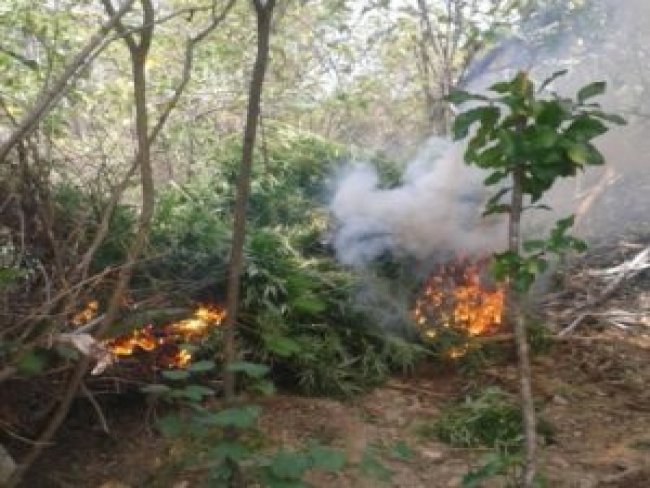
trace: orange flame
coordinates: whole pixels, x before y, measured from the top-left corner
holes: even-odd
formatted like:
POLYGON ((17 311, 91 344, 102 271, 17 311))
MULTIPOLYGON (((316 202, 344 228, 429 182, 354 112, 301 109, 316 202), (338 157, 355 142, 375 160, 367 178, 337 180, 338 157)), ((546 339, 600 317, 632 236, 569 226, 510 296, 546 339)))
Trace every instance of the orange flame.
POLYGON ((206 336, 211 328, 221 324, 226 314, 225 310, 213 305, 201 305, 193 313, 192 317, 178 321, 157 329, 150 324, 104 343, 105 347, 113 354, 117 356, 129 356, 140 350, 148 352, 156 351, 160 348, 165 348, 158 356, 157 361, 161 366, 182 368, 188 365, 192 358, 191 352, 181 347, 180 344, 197 340, 206 336))
POLYGON ((496 331, 501 325, 504 311, 505 297, 505 289, 501 286, 490 288, 483 285, 481 278, 482 261, 472 263, 466 260, 460 260, 442 267, 428 279, 422 292, 416 300, 412 314, 417 326, 425 337, 431 339, 436 337, 440 326, 458 329, 470 336, 485 335, 496 331))
POLYGON ((90 300, 86 305, 84 309, 74 315, 71 322, 75 326, 80 326, 92 320, 97 314, 99 307, 99 302, 96 300, 90 300))

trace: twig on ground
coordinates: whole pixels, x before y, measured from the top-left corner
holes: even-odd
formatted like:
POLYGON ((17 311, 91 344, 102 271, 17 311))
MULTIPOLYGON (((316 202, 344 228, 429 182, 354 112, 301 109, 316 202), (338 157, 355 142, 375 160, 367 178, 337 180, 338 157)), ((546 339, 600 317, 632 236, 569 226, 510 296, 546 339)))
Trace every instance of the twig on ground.
POLYGON ((80 389, 88 399, 91 404, 96 412, 101 425, 103 430, 106 434, 110 434, 110 432, 105 416, 102 411, 100 406, 94 397, 92 393, 87 387, 85 382, 80 382, 80 389))
MULTIPOLYGON (((572 310, 570 314, 580 313, 570 324, 558 333, 559 336, 564 336, 570 333, 574 330, 588 317, 605 316, 611 324, 627 330, 627 326, 620 322, 627 322, 621 318, 628 318, 636 313, 617 310, 603 313, 601 312, 591 312, 589 309, 598 305, 602 305, 619 287, 622 283, 636 276, 643 271, 650 268, 650 245, 637 254, 631 259, 613 267, 602 270, 591 270, 587 272, 588 276, 611 278, 609 282, 603 290, 597 295, 590 298, 585 302, 572 310)), ((644 316, 641 322, 645 324, 647 315, 640 312, 638 315, 644 316)))

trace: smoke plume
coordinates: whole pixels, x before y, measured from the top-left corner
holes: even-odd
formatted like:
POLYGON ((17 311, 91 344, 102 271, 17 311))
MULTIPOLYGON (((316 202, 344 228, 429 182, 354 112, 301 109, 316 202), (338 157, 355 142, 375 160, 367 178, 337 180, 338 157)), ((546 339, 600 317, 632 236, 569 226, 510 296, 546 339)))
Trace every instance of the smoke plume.
POLYGON ((481 207, 486 194, 482 187, 483 172, 459 163, 459 147, 439 139, 431 139, 407 166, 401 184, 394 188, 381 188, 377 171, 368 164, 358 164, 350 168, 341 181, 330 206, 331 211, 339 224, 334 243, 340 260, 346 264, 364 264, 388 253, 424 260, 438 254, 454 251, 468 254, 481 253, 494 248, 501 230, 496 219, 486 221, 481 218, 481 207))
MULTIPOLYGON (((630 122, 626 127, 613 129, 597 142, 607 161, 606 168, 589 168, 585 175, 561 182, 545 200, 556 212, 544 215, 537 212, 528 218, 529 230, 544 231, 557 217, 578 212, 578 233, 591 239, 617 236, 642 219, 647 224, 649 219, 650 171, 647 160, 650 152, 650 4, 647 0, 593 0, 586 11, 565 18, 553 10, 540 14, 514 38, 508 39, 471 68, 470 90, 482 90, 497 80, 509 78, 519 69, 529 70, 533 78, 540 80, 559 69, 568 68, 570 73, 549 88, 562 94, 574 95, 578 88, 593 81, 608 81, 608 94, 600 100, 605 110, 623 115, 630 122)), ((376 170, 368 164, 351 165, 341 179, 329 206, 339 226, 333 242, 342 263, 362 265, 387 253, 424 260, 445 252, 473 254, 503 249, 505 245, 503 221, 493 218, 487 221, 480 216, 488 194, 481 184, 485 174, 462 163, 462 147, 437 139, 430 139, 420 150, 416 157, 407 165, 400 185, 393 188, 381 188, 376 170)))

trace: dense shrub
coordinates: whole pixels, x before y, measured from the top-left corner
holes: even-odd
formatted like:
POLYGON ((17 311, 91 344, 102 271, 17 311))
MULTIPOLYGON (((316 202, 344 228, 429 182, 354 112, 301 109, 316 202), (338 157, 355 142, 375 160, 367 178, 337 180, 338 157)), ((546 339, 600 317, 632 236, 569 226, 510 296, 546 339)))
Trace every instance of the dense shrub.
MULTIPOLYGON (((239 325, 240 345, 247 360, 270 364, 276 384, 312 394, 349 394, 382 381, 391 371, 412 368, 420 353, 417 347, 380 331, 355 303, 359 284, 351 271, 341 267, 322 241, 328 225, 328 216, 323 206, 329 186, 346 154, 339 146, 312 135, 277 129, 269 132, 264 151, 258 151, 252 182, 248 232, 245 248, 246 261, 243 279, 239 325)), ((134 280, 138 289, 167 293, 170 301, 200 299, 223 302, 230 241, 231 213, 237 169, 241 155, 239 140, 224 143, 215 153, 213 166, 182 184, 174 183, 159 192, 148 252, 150 259, 138 267, 134 280)), ((218 328, 203 354, 212 355, 219 352, 220 332, 218 328)))

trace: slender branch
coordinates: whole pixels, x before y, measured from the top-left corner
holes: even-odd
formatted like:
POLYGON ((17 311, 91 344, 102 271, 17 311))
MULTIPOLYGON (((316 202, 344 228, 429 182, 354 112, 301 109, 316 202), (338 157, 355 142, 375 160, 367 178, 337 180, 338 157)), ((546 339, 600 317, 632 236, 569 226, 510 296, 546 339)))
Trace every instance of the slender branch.
POLYGON ((126 0, 122 6, 91 38, 87 44, 68 64, 59 78, 49 86, 44 87, 34 107, 20 122, 18 127, 13 131, 9 137, 0 147, 0 163, 4 162, 9 153, 26 135, 30 133, 51 107, 56 99, 71 86, 69 82, 88 61, 92 54, 112 29, 119 23, 121 18, 130 10, 135 0, 126 0))
POLYGON ((18 61, 22 64, 33 70, 38 70, 39 66, 35 60, 27 58, 24 56, 10 49, 0 45, 0 52, 4 53, 9 56, 18 61))

